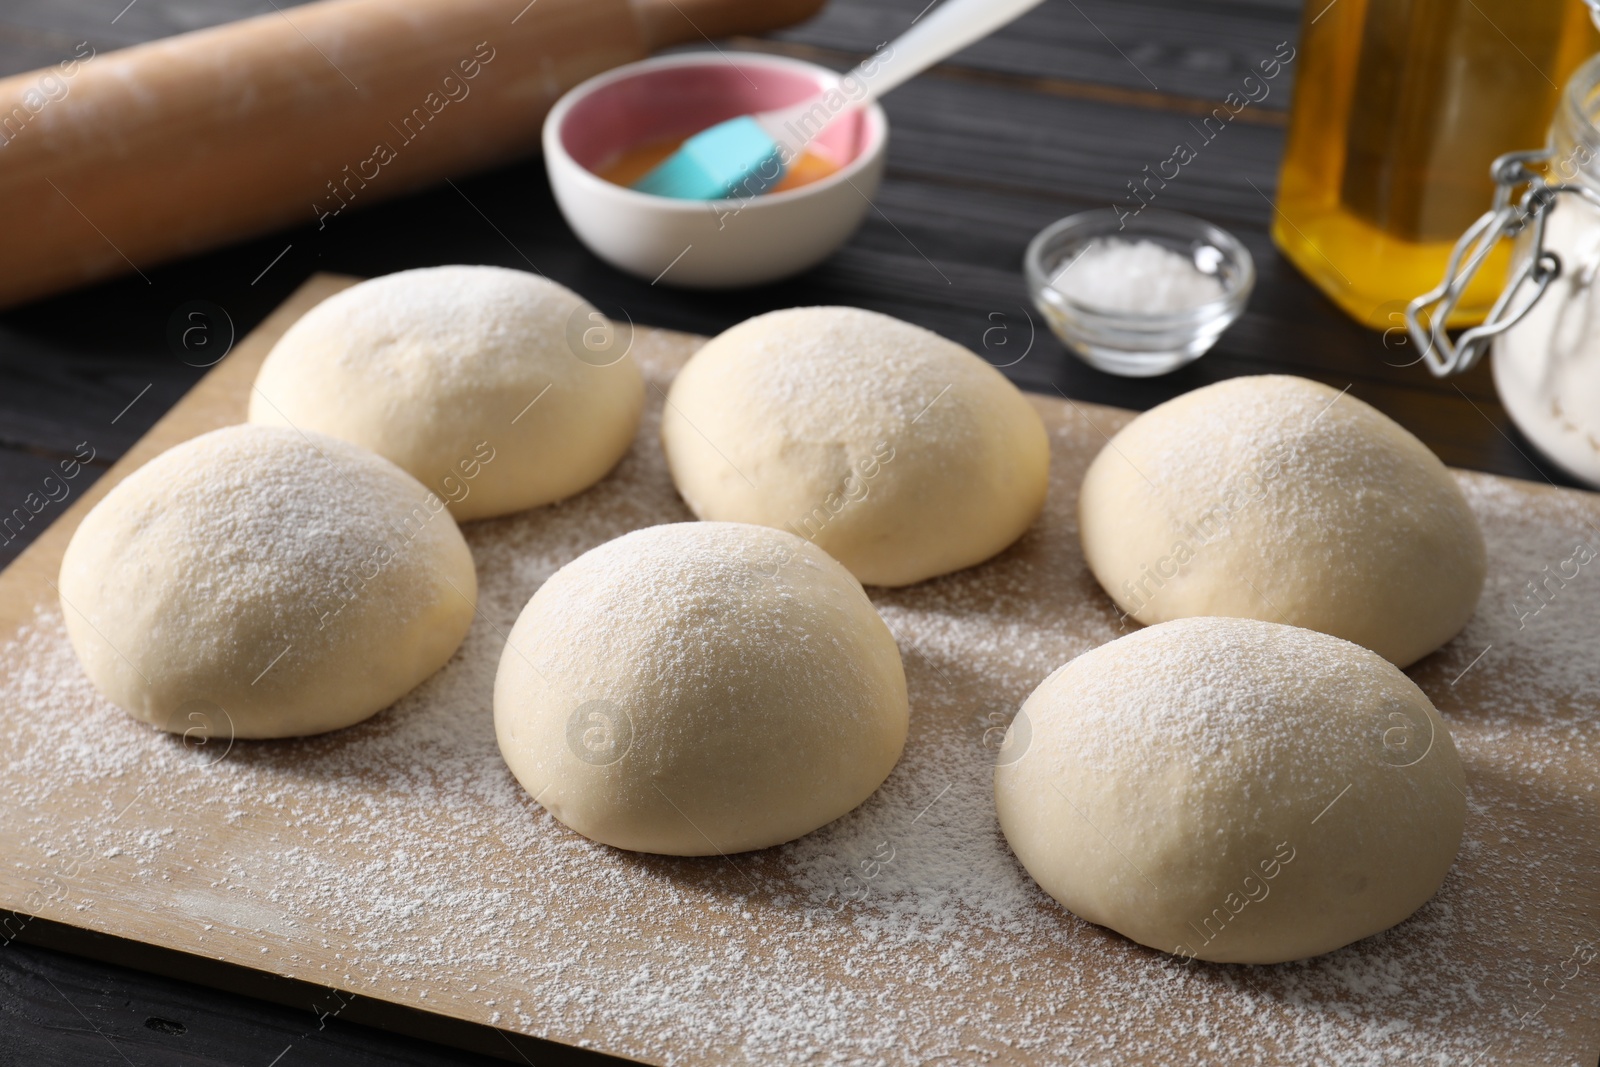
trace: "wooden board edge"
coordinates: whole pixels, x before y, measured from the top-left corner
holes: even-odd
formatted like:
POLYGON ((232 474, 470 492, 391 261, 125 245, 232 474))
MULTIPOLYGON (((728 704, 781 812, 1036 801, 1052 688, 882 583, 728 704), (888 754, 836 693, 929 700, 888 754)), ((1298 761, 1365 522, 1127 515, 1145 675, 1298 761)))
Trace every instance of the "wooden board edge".
POLYGON ((361 1025, 512 1063, 532 1062, 553 1067, 607 1067, 638 1062, 608 1053, 585 1049, 391 1001, 382 1000, 232 962, 54 920, 0 909, 0 928, 17 929, 16 942, 179 981, 197 984, 311 1013, 325 1026, 324 1014, 341 1022, 361 1025))
POLYGON ((0 573, 0 644, 8 640, 32 620, 36 605, 44 601, 44 595, 54 596, 53 586, 68 542, 85 516, 111 489, 148 461, 177 444, 211 430, 245 420, 238 398, 247 395, 249 387, 274 338, 315 304, 361 280, 348 276, 320 273, 312 276, 228 353, 145 434, 0 573))

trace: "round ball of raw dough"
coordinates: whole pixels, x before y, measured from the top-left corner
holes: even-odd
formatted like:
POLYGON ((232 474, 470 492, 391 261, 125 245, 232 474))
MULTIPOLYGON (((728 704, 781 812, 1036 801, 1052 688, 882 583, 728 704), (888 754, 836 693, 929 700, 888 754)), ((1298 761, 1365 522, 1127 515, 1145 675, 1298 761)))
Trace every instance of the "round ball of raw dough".
POLYGON ((535 593, 514 626, 500 662, 493 700, 500 751, 520 782, 556 819, 591 839, 623 849, 678 855, 709 855, 767 847, 797 838, 851 811, 876 790, 902 753, 908 726, 907 690, 897 645, 858 583, 837 561, 793 535, 755 525, 687 522, 638 530, 591 550, 557 572, 535 593))
POLYGON ((615 330, 590 304, 557 283, 526 272, 483 266, 448 266, 406 271, 366 281, 324 300, 290 327, 269 353, 258 374, 249 404, 249 421, 330 434, 369 449, 399 465, 447 501, 453 515, 461 521, 510 513, 572 496, 599 481, 629 451, 643 405, 642 375, 626 349, 632 332, 615 330))
POLYGON ((110 490, 77 528, 63 558, 59 586, 67 630, 80 662, 99 691, 136 718, 179 733, 196 726, 246 739, 323 733, 358 722, 392 703, 442 666, 465 637, 476 606, 476 580, 470 551, 442 501, 389 461, 340 440, 288 429, 243 425, 217 430, 169 449, 110 490))
POLYGON ((900 586, 977 564, 1003 550, 1025 531, 1042 508, 1048 481, 1048 442, 1041 421, 1027 400, 999 372, 961 346, 922 328, 876 313, 838 306, 781 310, 745 321, 708 342, 686 365, 671 388, 661 430, 673 479, 690 508, 702 519, 748 522, 784 529, 819 545, 866 584, 900 586))
POLYGON ((996 799, 1002 831, 1026 869, 1051 896, 1081 917, 1168 953, 1222 962, 1271 963, 1321 954, 1399 923, 1436 892, 1453 860, 1463 834, 1464 775, 1446 726, 1425 695, 1388 661, 1358 646, 1314 631, 1246 619, 1193 618, 1144 629, 1078 657, 1051 675, 1026 701, 1007 741, 1031 731, 1020 757, 996 768, 996 799))
POLYGON ((1119 606, 1142 624, 1207 614, 1254 618, 1310 628, 1357 642, 1403 667, 1433 651, 1459 632, 1474 611, 1487 572, 1483 537, 1465 498, 1445 466, 1414 436, 1362 401, 1306 379, 1275 375, 1231 379, 1182 395, 1135 418, 1104 447, 1084 475, 1079 502, 1080 535, 1088 566, 1119 606))

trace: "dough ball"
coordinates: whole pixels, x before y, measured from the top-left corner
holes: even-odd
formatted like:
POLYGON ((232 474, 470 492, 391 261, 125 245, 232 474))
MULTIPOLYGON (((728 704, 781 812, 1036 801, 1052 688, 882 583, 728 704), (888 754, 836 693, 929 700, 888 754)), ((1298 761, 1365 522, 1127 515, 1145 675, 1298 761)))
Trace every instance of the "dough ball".
POLYGON ((560 285, 526 272, 483 266, 448 266, 406 271, 366 281, 324 300, 290 327, 263 362, 250 398, 249 421, 326 433, 360 445, 394 462, 446 500, 455 518, 462 521, 511 513, 572 496, 599 481, 632 445, 643 406, 643 376, 627 351, 632 330, 615 330, 593 307, 560 285))
POLYGON ((1077 915, 1162 951, 1220 962, 1271 963, 1327 952, 1400 923, 1436 892, 1457 853, 1465 815, 1464 774, 1446 726, 1425 695, 1388 661, 1356 645, 1312 631, 1248 619, 1194 618, 1159 624, 1091 651, 1054 672, 1026 701, 1008 738, 1022 753, 996 770, 996 800, 1002 831, 1023 864, 1044 890, 1077 915))
POLYGON ((711 340, 689 361, 672 386, 661 432, 673 479, 689 507, 702 519, 748 522, 785 529, 820 546, 867 585, 905 585, 977 564, 1002 551, 1026 530, 1042 508, 1048 481, 1048 442, 1041 421, 1027 400, 998 372, 968 350, 927 330, 872 312, 838 306, 781 310, 745 321, 711 340))
POLYGON ((1206 614, 1255 618, 1314 629, 1356 642, 1404 667, 1439 647, 1460 631, 1475 609, 1486 573, 1485 546, 1475 518, 1449 471, 1418 439, 1364 402, 1307 379, 1274 375, 1232 379, 1185 394, 1134 419, 1104 447, 1086 472, 1078 501, 1081 539, 1088 566, 1121 609, 1143 624, 1206 614))
POLYGON ((519 781, 556 819, 593 840, 624 849, 678 855, 708 855, 762 848, 797 838, 853 810, 877 789, 901 756, 909 724, 906 684, 896 643, 856 580, 834 559, 794 535, 758 526, 728 523, 682 523, 642 529, 601 545, 559 570, 534 595, 515 624, 501 659, 493 698, 500 752, 519 781))
POLYGON ((390 462, 338 439, 286 429, 244 425, 217 430, 169 449, 114 487, 84 519, 64 553, 59 586, 67 630, 80 662, 99 691, 134 717, 178 733, 201 728, 246 739, 323 733, 361 721, 392 703, 442 666, 464 638, 475 610, 476 582, 471 554, 443 502, 390 462))

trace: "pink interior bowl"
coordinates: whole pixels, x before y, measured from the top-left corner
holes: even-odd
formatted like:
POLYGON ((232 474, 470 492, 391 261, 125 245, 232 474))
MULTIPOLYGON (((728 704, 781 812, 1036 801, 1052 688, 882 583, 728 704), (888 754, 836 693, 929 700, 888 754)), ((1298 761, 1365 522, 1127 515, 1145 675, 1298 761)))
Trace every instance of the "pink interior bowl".
POLYGON ((838 87, 840 77, 828 69, 787 57, 747 53, 701 52, 656 57, 614 69, 580 84, 558 100, 545 120, 542 141, 552 191, 566 221, 589 249, 611 264, 656 284, 703 289, 735 288, 761 284, 793 275, 818 263, 847 242, 871 206, 887 159, 888 120, 876 102, 857 106, 835 97, 838 116, 811 147, 839 167, 833 174, 804 186, 776 193, 714 201, 679 200, 642 193, 610 183, 596 174, 626 150, 674 137, 684 137, 734 116, 786 106, 838 87))
MULTIPOLYGON (((794 104, 836 85, 838 80, 812 69, 691 54, 680 58, 694 62, 648 69, 601 84, 574 103, 557 132, 563 146, 573 159, 591 172, 598 172, 630 148, 673 138, 683 138, 731 118, 794 104)), ((810 145, 812 150, 841 168, 861 155, 863 111, 853 108, 842 114, 810 145)))

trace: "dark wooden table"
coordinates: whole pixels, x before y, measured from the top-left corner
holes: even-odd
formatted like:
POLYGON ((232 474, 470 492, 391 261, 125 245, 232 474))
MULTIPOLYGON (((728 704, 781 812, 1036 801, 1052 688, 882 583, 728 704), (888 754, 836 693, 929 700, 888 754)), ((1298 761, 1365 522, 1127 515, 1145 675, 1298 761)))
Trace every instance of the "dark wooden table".
MULTIPOLYGON (((1117 201, 1146 164, 1154 164, 1281 42, 1297 40, 1301 3, 1291 0, 1049 0, 1041 9, 887 98, 893 133, 888 175, 866 224, 845 250, 805 277, 733 294, 687 294, 647 285, 608 268, 582 249, 558 215, 539 161, 533 160, 371 208, 319 233, 311 224, 163 268, 0 314, 0 504, 7 513, 83 441, 104 470, 202 375, 168 345, 168 325, 181 307, 198 299, 224 309, 241 336, 317 269, 371 275, 438 263, 475 262, 536 269, 637 322, 713 334, 754 313, 790 305, 842 302, 876 309, 928 326, 983 353, 1026 388, 1141 409, 1219 378, 1272 371, 1302 374, 1350 391, 1398 419, 1453 465, 1567 484, 1509 424, 1485 369, 1441 384, 1416 365, 1408 347, 1347 322, 1276 253, 1267 234, 1294 65, 1159 194, 1157 205, 1199 214, 1236 232, 1256 258, 1260 279, 1248 310, 1212 353, 1174 375, 1140 382, 1099 374, 1065 352, 1031 311, 1018 266, 1028 238, 1057 217, 1117 201)), ((17 940, 0 949, 0 1065, 487 1064, 487 1058, 314 1015, 308 990, 263 990, 291 1007, 218 991, 218 978, 180 960, 136 961, 198 980, 176 981, 103 961, 124 957, 130 946, 80 937, 69 946, 101 961, 17 940)), ((0 74, 56 63, 85 39, 99 51, 273 10, 274 0, 9 0, 0 11, 0 74)), ((769 39, 734 44, 806 57, 843 69, 904 29, 928 0, 834 0, 819 20, 769 39)), ((489 1050, 516 1063, 576 1062, 559 1051, 490 1033, 489 1050)), ((53 503, 0 549, 5 564, 62 509, 53 503)))

